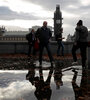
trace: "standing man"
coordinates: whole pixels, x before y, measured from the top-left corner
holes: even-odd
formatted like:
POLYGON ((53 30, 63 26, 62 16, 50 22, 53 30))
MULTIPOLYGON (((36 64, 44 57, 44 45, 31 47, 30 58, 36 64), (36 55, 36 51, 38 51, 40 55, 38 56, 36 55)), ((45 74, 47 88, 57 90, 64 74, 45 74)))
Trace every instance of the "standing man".
POLYGON ((53 65, 53 59, 49 46, 49 41, 52 35, 51 31, 48 27, 47 29, 47 21, 44 21, 43 24, 43 26, 37 30, 36 35, 37 39, 38 37, 39 43, 39 49, 40 49, 39 53, 40 51, 39 56, 39 63, 41 67, 42 65, 42 55, 44 47, 47 49, 48 54, 51 64, 52 67, 53 65))
POLYGON ((74 62, 71 64, 73 64, 77 63, 76 50, 80 48, 81 55, 82 61, 82 68, 86 68, 86 60, 87 58, 86 53, 87 43, 88 31, 87 27, 83 26, 83 21, 81 20, 79 20, 77 24, 77 27, 74 29, 76 30, 75 35, 75 41, 72 49, 72 53, 74 62))
MULTIPOLYGON (((33 55, 35 55, 34 42, 35 44, 35 32, 33 28, 30 33, 26 35, 26 40, 27 38, 29 46, 28 55, 30 58, 31 54, 31 50, 33 46, 33 55)), ((29 29, 29 31, 30 31, 30 30, 29 29)))
POLYGON ((59 33, 56 37, 57 42, 58 46, 57 52, 57 56, 60 56, 60 48, 62 48, 61 53, 62 56, 64 56, 64 46, 62 40, 63 39, 65 38, 62 38, 63 28, 61 28, 61 33, 59 33))

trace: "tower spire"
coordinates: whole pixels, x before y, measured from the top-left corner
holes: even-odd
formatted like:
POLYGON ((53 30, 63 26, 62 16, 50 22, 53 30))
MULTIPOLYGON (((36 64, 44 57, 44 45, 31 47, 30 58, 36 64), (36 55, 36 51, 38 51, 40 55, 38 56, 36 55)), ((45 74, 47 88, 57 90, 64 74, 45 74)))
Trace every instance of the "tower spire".
POLYGON ((57 4, 56 7, 56 11, 54 13, 54 33, 55 37, 56 35, 61 33, 62 25, 62 12, 60 10, 60 5, 57 4))

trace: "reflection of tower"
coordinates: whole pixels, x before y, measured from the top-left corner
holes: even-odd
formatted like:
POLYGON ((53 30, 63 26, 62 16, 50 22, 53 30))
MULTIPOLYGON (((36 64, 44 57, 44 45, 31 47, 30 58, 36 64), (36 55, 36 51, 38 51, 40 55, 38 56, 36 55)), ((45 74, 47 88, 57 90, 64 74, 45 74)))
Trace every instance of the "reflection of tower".
POLYGON ((62 30, 62 14, 60 10, 60 6, 58 4, 56 7, 56 11, 54 13, 54 35, 56 36, 58 34, 63 33, 61 32, 62 30))

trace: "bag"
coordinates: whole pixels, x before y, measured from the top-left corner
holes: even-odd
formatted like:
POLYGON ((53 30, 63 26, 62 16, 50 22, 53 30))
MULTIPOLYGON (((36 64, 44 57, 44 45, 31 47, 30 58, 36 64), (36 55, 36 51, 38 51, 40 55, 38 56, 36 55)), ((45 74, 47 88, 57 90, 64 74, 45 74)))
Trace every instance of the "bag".
POLYGON ((36 40, 34 44, 34 48, 37 52, 39 49, 39 44, 37 40, 36 40))
POLYGON ((26 38, 29 42, 30 40, 30 34, 26 34, 26 38))

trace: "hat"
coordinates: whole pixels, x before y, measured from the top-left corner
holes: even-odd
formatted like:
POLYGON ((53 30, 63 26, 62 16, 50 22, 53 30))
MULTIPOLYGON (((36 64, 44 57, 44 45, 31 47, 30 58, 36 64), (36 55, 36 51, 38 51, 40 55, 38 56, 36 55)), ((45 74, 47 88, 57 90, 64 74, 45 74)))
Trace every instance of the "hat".
POLYGON ((81 21, 80 19, 77 24, 78 25, 82 25, 83 23, 82 19, 81 21))

